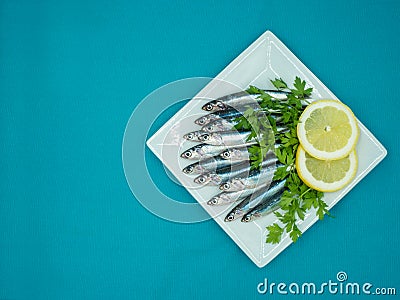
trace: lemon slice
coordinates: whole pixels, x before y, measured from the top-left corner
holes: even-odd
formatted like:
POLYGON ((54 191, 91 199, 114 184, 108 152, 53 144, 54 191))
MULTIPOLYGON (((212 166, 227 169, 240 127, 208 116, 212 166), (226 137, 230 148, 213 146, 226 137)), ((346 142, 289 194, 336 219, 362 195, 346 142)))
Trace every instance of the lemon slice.
POLYGON ((337 100, 318 100, 311 103, 304 111, 300 117, 297 129, 298 138, 305 151, 312 156, 320 159, 331 160, 339 159, 348 156, 355 146, 358 140, 359 132, 357 121, 349 107, 337 100))
POLYGON ((324 192, 331 192, 339 190, 349 183, 355 176, 358 164, 357 159, 356 152, 354 149, 347 157, 337 160, 320 160, 311 156, 299 145, 296 155, 296 166, 297 172, 302 181, 310 187, 316 190, 324 192))

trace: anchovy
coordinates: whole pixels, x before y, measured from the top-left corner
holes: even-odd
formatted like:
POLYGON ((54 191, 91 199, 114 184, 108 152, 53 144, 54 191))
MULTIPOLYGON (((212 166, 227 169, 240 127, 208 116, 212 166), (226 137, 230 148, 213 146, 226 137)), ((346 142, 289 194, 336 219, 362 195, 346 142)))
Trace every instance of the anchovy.
POLYGON ((250 211, 245 214, 242 218, 241 221, 245 223, 250 222, 267 215, 279 208, 279 202, 280 202, 283 191, 281 191, 273 196, 269 199, 259 204, 250 211))
POLYGON ((218 169, 212 172, 202 174, 194 179, 194 182, 199 184, 206 185, 219 185, 222 183, 227 181, 232 178, 236 176, 238 176, 245 172, 250 170, 250 165, 248 163, 244 164, 234 165, 233 167, 229 167, 221 169, 218 169))
MULTIPOLYGON (((198 139, 204 143, 212 145, 224 145, 228 146, 245 144, 247 142, 253 142, 256 140, 255 137, 248 139, 252 131, 240 131, 230 130, 232 131, 210 132, 206 132, 198 136, 198 139)), ((277 130, 279 133, 288 131, 288 128, 283 126, 277 126, 277 130)), ((272 129, 271 132, 272 134, 272 129)))
POLYGON ((183 158, 193 160, 197 160, 202 159, 207 157, 211 157, 219 155, 223 150, 229 149, 229 147, 243 146, 244 147, 252 145, 256 143, 255 141, 251 142, 247 142, 246 144, 240 145, 234 145, 230 146, 222 145, 218 146, 206 144, 205 143, 196 145, 190 148, 183 152, 180 156, 183 158))
MULTIPOLYGON (((230 121, 242 116, 243 116, 244 111, 249 108, 251 108, 255 110, 253 111, 258 111, 262 108, 261 107, 257 105, 256 106, 248 105, 248 106, 240 108, 233 109, 233 108, 227 110, 221 111, 217 111, 203 116, 195 120, 194 123, 198 125, 203 126, 217 120, 224 119, 230 121)), ((276 119, 280 117, 281 113, 278 111, 269 110, 270 116, 276 119)))
POLYGON ((228 192, 240 191, 248 188, 252 188, 256 187, 261 184, 272 181, 273 176, 275 172, 278 167, 282 167, 284 165, 280 164, 274 165, 272 162, 270 166, 265 166, 260 170, 258 169, 251 171, 247 177, 234 177, 219 186, 220 190, 228 192))
POLYGON ((211 122, 222 118, 223 119, 231 119, 239 117, 243 115, 243 112, 239 111, 235 109, 230 109, 228 110, 223 111, 219 111, 212 113, 210 113, 199 118, 194 121, 197 125, 203 126, 210 123, 211 122))
MULTIPOLYGON (((248 147, 234 147, 229 149, 225 149, 224 151, 220 153, 220 156, 224 159, 226 159, 232 161, 236 161, 236 160, 240 161, 244 160, 249 159, 249 149, 250 147, 246 146, 248 147)), ((280 143, 276 143, 275 146, 275 148, 279 148, 281 144, 280 143)))
POLYGON ((200 135, 199 135, 198 139, 204 143, 206 143, 212 145, 226 145, 230 146, 234 145, 243 144, 247 142, 248 141, 255 141, 255 138, 248 139, 251 133, 250 131, 244 131, 240 132, 236 131, 226 131, 224 132, 220 132, 204 133, 200 135))
POLYGON ((223 119, 222 118, 215 120, 204 126, 200 129, 206 132, 211 132, 228 131, 233 129, 236 124, 238 124, 238 121, 236 120, 236 116, 235 118, 223 119))
MULTIPOLYGON (((223 119, 231 120, 241 116, 243 116, 244 111, 248 108, 253 108, 255 112, 263 109, 257 104, 255 105, 247 105, 243 107, 228 108, 230 109, 216 111, 200 117, 193 122, 196 124, 202 126, 206 125, 214 121, 222 118, 223 119)), ((277 110, 268 109, 269 115, 277 120, 281 121, 281 111, 277 110)), ((302 99, 302 110, 313 100, 311 99, 307 101, 302 99)))
POLYGON ((260 185, 254 188, 251 188, 240 191, 232 192, 222 192, 217 195, 212 197, 207 203, 208 205, 215 206, 227 205, 228 204, 239 201, 239 200, 243 199, 257 191, 265 187, 266 183, 265 185, 260 185))
POLYGON ((190 132, 184 135, 183 138, 189 141, 199 142, 202 141, 198 138, 205 133, 207 133, 201 130, 197 131, 196 131, 190 132))
POLYGON ((265 201, 267 201, 273 196, 283 190, 285 186, 285 180, 281 181, 277 181, 273 182, 267 190, 261 190, 254 194, 249 196, 242 201, 233 208, 227 215, 224 220, 227 222, 229 222, 241 217, 251 210, 259 204, 265 201))
POLYGON ((232 161, 240 160, 240 161, 244 159, 249 159, 250 154, 249 149, 249 147, 243 147, 237 148, 239 147, 235 147, 233 148, 224 150, 224 151, 220 153, 220 156, 224 159, 232 161))
MULTIPOLYGON (((202 109, 209 112, 213 112, 217 111, 226 110, 232 107, 238 107, 250 104, 259 103, 263 99, 259 98, 260 94, 250 94, 245 91, 239 92, 224 96, 211 101, 203 105, 202 109)), ((268 93, 272 97, 279 100, 286 100, 288 92, 276 90, 265 90, 264 92, 268 93)))
MULTIPOLYGON (((211 172, 202 174, 195 178, 193 182, 203 185, 219 185, 233 178, 243 178, 247 176, 251 173, 250 168, 250 164, 247 162, 243 162, 245 163, 238 164, 220 169, 216 169, 216 170, 211 172)), ((271 163, 268 159, 261 163, 263 167, 270 163, 271 163)))
POLYGON ((230 161, 219 156, 214 156, 216 157, 211 157, 201 160, 198 162, 189 165, 185 167, 182 171, 186 174, 201 174, 226 167, 246 161, 244 159, 240 161, 241 160, 230 161))

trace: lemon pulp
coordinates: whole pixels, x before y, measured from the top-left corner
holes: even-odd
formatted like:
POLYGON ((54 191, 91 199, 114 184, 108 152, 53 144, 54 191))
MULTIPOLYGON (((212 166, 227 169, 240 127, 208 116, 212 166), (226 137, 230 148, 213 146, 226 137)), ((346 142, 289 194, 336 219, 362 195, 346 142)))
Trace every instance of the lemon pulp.
POLYGON ((354 150, 347 156, 341 159, 335 160, 321 160, 311 156, 299 145, 296 156, 296 168, 298 174, 304 183, 317 190, 325 192, 330 192, 338 190, 342 188, 350 182, 355 176, 357 168, 357 158, 355 150, 354 150))
POLYGON ((354 148, 358 139, 359 131, 357 122, 351 110, 344 104, 336 100, 319 100, 310 104, 303 112, 299 119, 297 130, 299 140, 305 151, 312 156, 320 159, 331 160, 343 158, 348 155, 354 148))

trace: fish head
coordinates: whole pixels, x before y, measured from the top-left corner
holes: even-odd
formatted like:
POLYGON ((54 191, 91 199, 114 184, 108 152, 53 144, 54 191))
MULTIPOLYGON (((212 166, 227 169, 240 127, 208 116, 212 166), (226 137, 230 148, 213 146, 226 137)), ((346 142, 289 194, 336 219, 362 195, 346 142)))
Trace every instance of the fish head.
POLYGON ((224 159, 228 159, 227 160, 231 159, 232 153, 231 149, 228 149, 224 151, 219 155, 224 159))
POLYGON ((204 151, 200 148, 202 147, 195 146, 185 151, 180 155, 182 158, 194 160, 195 159, 201 159, 204 155, 204 151))
POLYGON ((198 163, 193 164, 189 165, 184 168, 183 169, 182 171, 186 174, 191 174, 195 173, 195 172, 197 168, 196 168, 198 165, 198 163))
POLYGON ((196 151, 195 153, 194 149, 190 148, 192 149, 189 149, 183 152, 180 156, 183 158, 190 159, 194 159, 198 157, 195 157, 196 151))
POLYGON ((243 216, 241 220, 242 222, 246 223, 254 221, 258 218, 262 216, 261 215, 260 213, 256 211, 251 211, 253 212, 250 212, 243 216))
POLYGON ((220 155, 223 159, 232 160, 234 161, 239 160, 245 159, 248 157, 244 157, 243 152, 238 149, 232 148, 233 149, 228 149, 221 153, 220 155))
POLYGON ((209 133, 205 133, 201 135, 200 134, 199 138, 201 141, 206 142, 210 140, 211 134, 209 133))
POLYGON ((241 178, 233 178, 231 181, 231 189, 234 190, 242 190, 246 188, 246 185, 241 178))
POLYGON ((241 220, 241 222, 245 223, 249 223, 250 222, 254 219, 252 214, 247 214, 243 216, 241 220))
POLYGON ((211 112, 214 110, 215 104, 215 100, 214 100, 212 101, 211 101, 202 106, 202 109, 206 111, 211 112))
POLYGON ((210 180, 210 182, 215 185, 217 185, 221 184, 222 180, 220 176, 216 174, 212 173, 209 174, 210 180))
POLYGON ((208 201, 207 202, 208 205, 213 206, 218 205, 220 203, 219 198, 219 196, 215 196, 213 197, 208 201))
POLYGON ((234 178, 227 182, 226 182, 220 186, 220 189, 224 191, 240 191, 246 188, 245 184, 244 184, 240 178, 234 178))
POLYGON ((208 144, 215 145, 222 145, 223 143, 222 136, 217 133, 203 133, 198 137, 200 141, 201 141, 208 144))
POLYGON ((199 136, 204 133, 201 131, 193 131, 195 132, 190 132, 184 135, 183 136, 184 139, 191 141, 199 141, 199 136))
POLYGON ((206 125, 202 127, 202 130, 206 132, 212 132, 216 131, 215 128, 216 128, 214 122, 211 124, 212 123, 206 124, 206 125))
POLYGON ((233 128, 233 125, 227 121, 223 119, 218 119, 204 126, 202 129, 203 130, 207 132, 214 132, 230 130, 233 128))
POLYGON ((235 220, 235 216, 234 212, 229 213, 225 218, 224 221, 226 222, 230 222, 235 220))
POLYGON ((184 135, 183 136, 184 139, 189 140, 189 141, 194 140, 195 136, 194 132, 189 132, 191 133, 188 133, 184 135))
POLYGON ((203 126, 209 123, 210 121, 210 119, 208 115, 204 116, 203 116, 199 118, 194 121, 195 123, 196 124, 202 126, 203 126))
POLYGON ((229 191, 230 187, 231 189, 231 184, 228 182, 223 183, 221 186, 220 184, 220 188, 219 186, 220 190, 227 191, 229 191))
POLYGON ((210 113, 210 114, 200 117, 193 122, 198 125, 203 126, 212 122, 221 118, 217 115, 213 113, 210 113))
POLYGON ((210 174, 203 174, 199 176, 194 179, 194 182, 198 184, 204 185, 210 182, 212 178, 211 178, 210 174))
POLYGON ((202 166, 200 162, 193 164, 193 169, 191 174, 201 174, 206 172, 206 169, 202 166))
POLYGON ((235 220, 241 216, 242 214, 243 213, 239 210, 235 209, 235 210, 230 212, 225 218, 224 221, 226 222, 230 222, 235 220))
POLYGON ((227 108, 227 106, 222 102, 218 100, 214 100, 209 102, 204 105, 203 105, 202 109, 209 112, 214 112, 222 110, 226 110, 227 108))
POLYGON ((222 193, 220 194, 215 196, 210 199, 207 203, 207 204, 212 206, 228 204, 228 203, 232 203, 235 199, 230 199, 232 198, 228 195, 230 194, 222 193))

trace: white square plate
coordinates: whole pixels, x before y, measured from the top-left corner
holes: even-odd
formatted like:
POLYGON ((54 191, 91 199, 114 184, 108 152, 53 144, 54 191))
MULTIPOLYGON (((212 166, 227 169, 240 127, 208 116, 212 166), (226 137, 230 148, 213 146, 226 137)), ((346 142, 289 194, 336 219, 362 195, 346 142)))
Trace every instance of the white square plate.
MULTIPOLYGON (((199 126, 194 124, 192 120, 205 113, 200 107, 206 102, 197 99, 213 99, 236 91, 240 89, 245 90, 250 84, 267 89, 274 89, 269 80, 280 77, 290 84, 297 75, 313 88, 313 99, 338 99, 272 32, 268 31, 263 34, 232 62, 213 80, 147 141, 147 145, 202 206, 258 267, 262 267, 270 262, 292 242, 288 235, 284 235, 280 243, 276 245, 266 244, 266 227, 276 221, 276 217, 272 214, 249 224, 244 224, 239 221, 227 223, 223 221, 226 214, 221 214, 221 210, 227 210, 223 207, 213 207, 206 204, 207 200, 217 193, 217 187, 206 187, 200 188, 193 186, 193 178, 181 172, 183 166, 193 163, 177 156, 176 152, 180 153, 195 144, 189 142, 179 145, 175 143, 175 150, 169 147, 162 149, 172 131, 180 136, 190 131, 199 130, 199 126), (176 126, 177 120, 181 121, 180 126, 176 126), (230 84, 222 84, 226 81, 230 84)), ((324 198, 330 209, 385 157, 386 150, 364 125, 359 122, 360 134, 357 150, 359 161, 358 171, 354 180, 342 190, 332 193, 325 193, 324 198)), ((300 230, 304 232, 318 220, 314 211, 310 211, 299 225, 300 230)), ((346 103, 350 108, 352 103, 346 103)))

